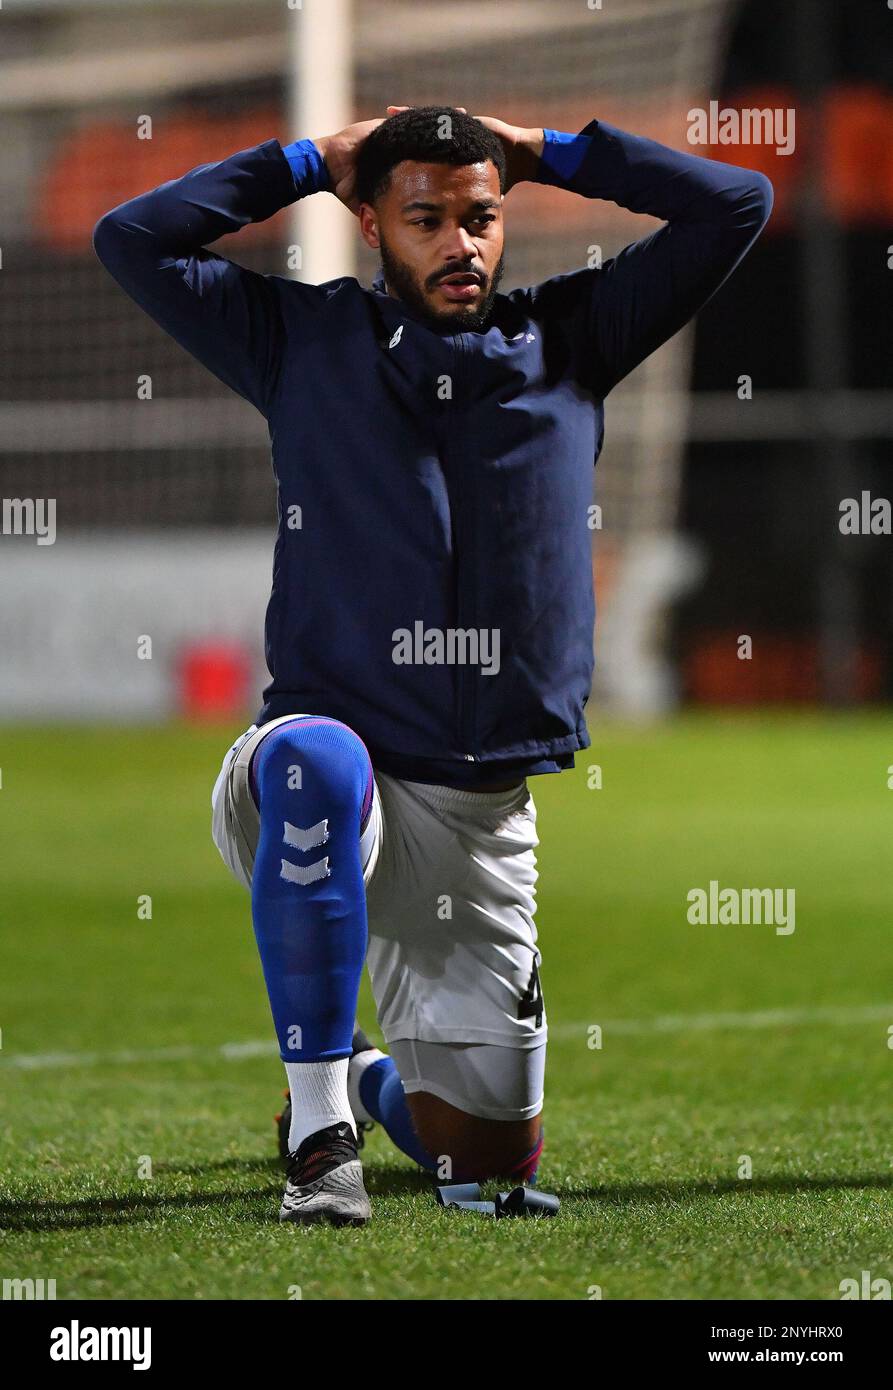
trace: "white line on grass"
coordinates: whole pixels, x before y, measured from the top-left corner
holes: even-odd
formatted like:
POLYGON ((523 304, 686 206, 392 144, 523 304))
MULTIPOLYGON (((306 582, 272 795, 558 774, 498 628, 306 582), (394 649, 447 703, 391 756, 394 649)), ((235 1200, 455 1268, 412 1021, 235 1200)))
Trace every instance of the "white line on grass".
POLYGON ((223 1044, 211 1047, 188 1045, 151 1049, 130 1049, 106 1052, 78 1051, 47 1053, 23 1053, 0 1059, 0 1067, 28 1070, 36 1070, 70 1066, 83 1067, 107 1065, 195 1060, 207 1056, 230 1060, 278 1054, 278 1047, 268 1039, 223 1044))
MULTIPOLYGON (((766 1030, 826 1023, 833 1026, 848 1026, 879 1021, 893 1021, 893 1004, 860 1006, 834 1006, 704 1014, 659 1015, 650 1018, 607 1020, 601 1023, 603 1035, 645 1036, 651 1034, 706 1032, 741 1029, 766 1030)), ((173 1062, 208 1057, 233 1061, 279 1054, 276 1042, 269 1040, 248 1040, 209 1047, 189 1045, 150 1049, 131 1049, 115 1051, 72 1051, 48 1053, 22 1053, 0 1058, 0 1069, 36 1070, 62 1068, 173 1062)), ((549 1034, 555 1040, 586 1039, 591 1022, 566 1022, 550 1025, 549 1034)))
MULTIPOLYGON (((824 1006, 739 1012, 669 1015, 660 1015, 649 1018, 609 1020, 601 1024, 603 1034, 636 1035, 669 1033, 708 1032, 742 1029, 765 1030, 825 1023, 836 1026, 849 1026, 865 1022, 889 1020, 893 1025, 893 1004, 859 1006, 824 1006)), ((567 1040, 585 1033, 592 1023, 563 1023, 548 1027, 550 1038, 567 1040)))

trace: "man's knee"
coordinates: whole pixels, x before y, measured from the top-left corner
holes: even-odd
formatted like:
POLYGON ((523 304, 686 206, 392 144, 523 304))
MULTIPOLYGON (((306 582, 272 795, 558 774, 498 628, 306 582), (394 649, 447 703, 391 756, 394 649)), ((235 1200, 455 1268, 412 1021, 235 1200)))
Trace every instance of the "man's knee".
POLYGON ((368 753, 361 739, 346 725, 334 720, 311 717, 283 724, 275 729, 260 743, 251 764, 251 782, 256 801, 263 817, 265 798, 276 801, 285 793, 305 793, 307 801, 319 806, 321 797, 332 815, 360 813, 368 796, 372 774, 368 753))
POLYGON ((519 1120, 491 1120, 469 1114, 426 1092, 414 1092, 407 1097, 414 1127, 425 1149, 437 1161, 437 1175, 445 1179, 482 1181, 488 1178, 512 1178, 517 1181, 527 1181, 534 1175, 539 1156, 542 1130, 540 1116, 519 1120))

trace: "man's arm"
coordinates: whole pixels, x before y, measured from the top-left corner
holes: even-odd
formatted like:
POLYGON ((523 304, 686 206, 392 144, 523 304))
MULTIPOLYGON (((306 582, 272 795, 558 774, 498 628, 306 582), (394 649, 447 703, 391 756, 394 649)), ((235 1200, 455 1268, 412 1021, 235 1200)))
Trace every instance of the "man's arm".
POLYGON ((633 368, 684 325, 726 280, 758 235, 772 210, 772 187, 765 175, 674 150, 594 120, 577 137, 552 130, 527 132, 527 162, 536 150, 540 133, 544 138, 537 168, 525 176, 588 197, 608 200, 632 211, 665 219, 666 225, 628 247, 598 268, 560 277, 564 304, 579 303, 586 381, 598 395, 604 395, 633 368))
MULTIPOLYGON (((280 365, 284 329, 273 279, 248 270, 204 248, 207 244, 252 222, 261 222, 299 198, 331 187, 329 173, 321 152, 310 139, 283 147, 274 139, 215 163, 201 166, 111 210, 95 225, 93 243, 98 257, 124 290, 164 329, 217 376, 265 414, 280 365)), ((317 285, 294 284, 308 311, 318 308, 326 297, 317 285)))

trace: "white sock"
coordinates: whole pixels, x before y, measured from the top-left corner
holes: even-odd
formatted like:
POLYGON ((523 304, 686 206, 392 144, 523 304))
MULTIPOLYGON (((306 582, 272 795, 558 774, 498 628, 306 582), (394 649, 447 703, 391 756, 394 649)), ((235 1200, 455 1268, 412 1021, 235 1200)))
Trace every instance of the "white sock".
POLYGON ((308 1136, 323 1128, 342 1122, 349 1124, 356 1137, 356 1128, 348 1099, 347 1085, 349 1057, 327 1061, 285 1064, 291 1096, 292 1109, 289 1136, 289 1149, 293 1153, 308 1136))
POLYGON ((367 1067, 387 1055, 376 1048, 370 1048, 350 1057, 347 1078, 347 1090, 350 1107, 353 1115, 356 1120, 367 1122, 374 1122, 374 1117, 368 1113, 361 1103, 359 1087, 361 1078, 367 1067))

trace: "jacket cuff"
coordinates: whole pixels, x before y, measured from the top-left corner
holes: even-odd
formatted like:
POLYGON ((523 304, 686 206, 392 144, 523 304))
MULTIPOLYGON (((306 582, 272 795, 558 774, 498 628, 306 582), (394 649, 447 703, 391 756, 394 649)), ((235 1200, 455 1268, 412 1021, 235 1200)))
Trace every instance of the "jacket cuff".
POLYGON ((585 134, 572 135, 549 128, 544 128, 544 145, 535 182, 566 188, 578 173, 589 150, 592 136, 585 134))
POLYGON ((306 139, 297 141, 283 147, 283 152, 291 168, 295 186, 300 197, 304 197, 322 191, 331 191, 331 181, 328 169, 321 153, 312 140, 306 139))

